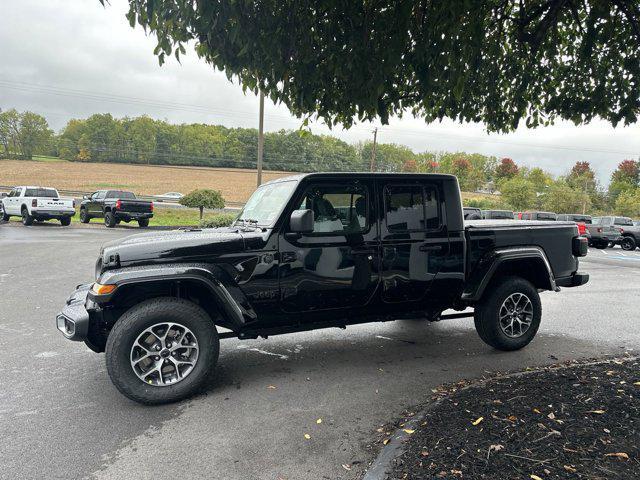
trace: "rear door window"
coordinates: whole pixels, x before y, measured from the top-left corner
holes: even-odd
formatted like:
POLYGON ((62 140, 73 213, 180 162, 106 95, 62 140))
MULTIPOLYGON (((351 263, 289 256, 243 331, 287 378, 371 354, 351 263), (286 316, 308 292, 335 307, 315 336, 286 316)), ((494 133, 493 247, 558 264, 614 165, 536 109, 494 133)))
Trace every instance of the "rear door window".
POLYGON ((431 186, 410 185, 392 185, 385 188, 385 219, 388 231, 392 232, 422 231, 436 229, 440 227, 440 219, 436 188, 431 186))

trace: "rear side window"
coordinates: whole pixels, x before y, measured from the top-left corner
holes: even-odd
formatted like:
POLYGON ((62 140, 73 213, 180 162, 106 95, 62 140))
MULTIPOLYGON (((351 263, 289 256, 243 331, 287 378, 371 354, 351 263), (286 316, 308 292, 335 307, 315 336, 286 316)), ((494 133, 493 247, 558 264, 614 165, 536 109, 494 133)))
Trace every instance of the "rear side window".
POLYGON ((425 187, 417 185, 399 186, 387 186, 385 190, 385 216, 388 232, 395 232, 418 231, 424 230, 437 229, 440 225, 439 211, 436 191, 434 187, 429 186, 425 187))
POLYGON ((633 226, 633 224, 632 220, 627 218, 621 217, 616 217, 615 220, 615 225, 629 226, 633 226))
POLYGON ((125 191, 109 191, 107 194, 106 198, 130 199, 136 199, 135 195, 131 192, 125 191))
POLYGON ((58 194, 56 190, 52 189, 40 188, 32 189, 34 188, 27 188, 25 193, 25 197, 51 198, 57 198, 58 194))

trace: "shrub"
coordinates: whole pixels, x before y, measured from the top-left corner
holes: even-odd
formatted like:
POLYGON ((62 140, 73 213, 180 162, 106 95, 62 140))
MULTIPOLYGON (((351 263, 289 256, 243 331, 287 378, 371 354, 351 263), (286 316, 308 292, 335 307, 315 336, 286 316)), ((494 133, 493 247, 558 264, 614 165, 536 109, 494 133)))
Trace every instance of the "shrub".
POLYGON ((200 219, 202 222, 203 216, 203 212, 205 208, 210 209, 220 209, 224 207, 225 203, 221 193, 217 190, 199 189, 200 190, 195 190, 184 196, 179 201, 181 205, 193 208, 198 208, 200 212, 200 219))
POLYGON ((236 219, 237 215, 225 213, 221 213, 204 219, 200 223, 200 227, 205 228, 215 228, 229 226, 236 219))

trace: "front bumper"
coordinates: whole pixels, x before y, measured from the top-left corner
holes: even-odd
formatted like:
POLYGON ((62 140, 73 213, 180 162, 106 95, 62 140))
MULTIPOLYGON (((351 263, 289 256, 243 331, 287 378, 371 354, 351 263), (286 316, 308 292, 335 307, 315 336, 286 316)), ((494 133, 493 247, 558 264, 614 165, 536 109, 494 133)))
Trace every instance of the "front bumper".
POLYGON ((67 339, 77 341, 84 341, 87 337, 90 317, 86 307, 87 297, 92 284, 85 284, 78 286, 74 292, 69 296, 63 309, 56 317, 56 324, 57 328, 67 339))
POLYGON ((577 272, 572 275, 567 277, 556 278, 556 285, 560 287, 575 287, 580 286, 586 284, 589 280, 589 275, 584 273, 577 272))

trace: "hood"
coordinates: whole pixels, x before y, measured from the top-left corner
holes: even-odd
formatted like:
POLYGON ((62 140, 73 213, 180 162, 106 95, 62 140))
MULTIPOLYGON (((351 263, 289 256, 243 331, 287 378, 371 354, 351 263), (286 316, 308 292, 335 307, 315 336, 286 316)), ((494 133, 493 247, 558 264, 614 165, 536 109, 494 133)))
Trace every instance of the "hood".
POLYGON ((245 248, 245 243, 242 235, 237 228, 226 228, 163 231, 138 234, 106 243, 101 249, 100 258, 103 267, 110 268, 125 267, 133 264, 156 263, 165 263, 175 261, 195 260, 202 261, 204 257, 208 260, 224 254, 242 252, 245 248))

